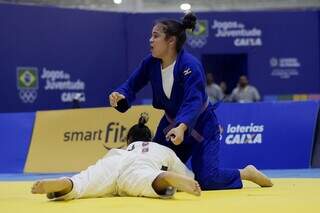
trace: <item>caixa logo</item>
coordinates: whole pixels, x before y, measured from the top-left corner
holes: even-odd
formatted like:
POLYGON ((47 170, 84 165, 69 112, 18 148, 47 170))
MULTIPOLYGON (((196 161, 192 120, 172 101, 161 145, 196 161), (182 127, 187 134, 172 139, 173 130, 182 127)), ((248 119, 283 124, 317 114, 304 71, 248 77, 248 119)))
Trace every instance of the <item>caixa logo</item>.
POLYGON ((126 146, 127 145, 126 143, 127 127, 126 127, 122 125, 118 122, 111 122, 106 125, 106 126, 105 130, 101 129, 91 130, 65 131, 63 135, 63 141, 66 142, 101 142, 105 148, 109 150, 113 148, 122 148, 126 146))
POLYGON ((259 125, 252 123, 249 124, 251 125, 242 125, 238 124, 236 125, 228 124, 227 127, 227 134, 225 139, 225 143, 229 145, 236 144, 261 144, 263 141, 263 139, 264 125, 259 125))

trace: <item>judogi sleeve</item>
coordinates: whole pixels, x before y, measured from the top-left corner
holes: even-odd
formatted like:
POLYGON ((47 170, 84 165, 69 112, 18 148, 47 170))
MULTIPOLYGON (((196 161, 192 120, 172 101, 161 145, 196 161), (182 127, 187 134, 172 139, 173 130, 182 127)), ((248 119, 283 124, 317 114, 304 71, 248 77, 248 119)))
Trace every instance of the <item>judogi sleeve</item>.
POLYGON ((147 67, 146 65, 150 57, 146 57, 141 63, 134 71, 130 76, 127 81, 120 86, 114 92, 118 92, 125 96, 125 99, 118 102, 118 106, 116 108, 118 111, 123 112, 127 111, 131 106, 136 97, 136 93, 142 89, 148 82, 149 81, 149 77, 147 67))
POLYGON ((169 171, 177 173, 183 175, 193 178, 194 178, 194 173, 186 167, 176 155, 174 152, 175 151, 170 150, 170 160, 168 170, 169 171))
POLYGON ((205 92, 205 80, 202 66, 199 64, 194 63, 194 64, 185 67, 184 71, 181 74, 184 90, 184 95, 182 104, 177 114, 176 119, 176 124, 185 123, 188 127, 189 132, 193 128, 196 122, 198 117, 200 114, 205 102, 204 97, 206 97, 205 92))

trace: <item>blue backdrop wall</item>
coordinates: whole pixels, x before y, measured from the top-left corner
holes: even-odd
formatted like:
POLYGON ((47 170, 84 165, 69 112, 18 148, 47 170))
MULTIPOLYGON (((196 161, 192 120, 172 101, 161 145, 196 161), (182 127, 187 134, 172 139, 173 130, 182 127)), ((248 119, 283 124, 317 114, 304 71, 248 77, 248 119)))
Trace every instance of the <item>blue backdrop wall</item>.
MULTIPOLYGON (((10 5, 0 4, 0 71, 1 75, 0 84, 0 112, 34 111, 39 110, 69 108, 73 107, 72 100, 75 95, 79 98, 81 107, 95 107, 107 105, 107 94, 114 88, 126 79, 131 72, 149 51, 149 38, 154 20, 164 17, 179 19, 182 13, 157 13, 135 14, 91 11, 67 9, 10 5)), ((209 12, 197 13, 199 23, 195 32, 189 35, 185 48, 203 61, 205 56, 244 55, 242 71, 248 75, 251 83, 259 89, 262 95, 275 94, 306 93, 320 93, 319 15, 318 11, 310 10, 306 11, 266 11, 244 12, 209 12)), ((149 99, 151 95, 148 87, 138 95, 138 103, 143 99, 149 99)), ((211 63, 210 58, 205 63, 211 63)))
POLYGON ((1 74, 0 93, 0 112, 23 111, 31 111, 49 109, 70 108, 72 98, 75 94, 79 94, 82 107, 103 106, 107 104, 107 93, 127 77, 126 68, 126 41, 125 14, 86 11, 52 8, 6 5, 0 4, 0 70, 1 74))
MULTIPOLYGON (((247 73, 250 79, 251 83, 257 86, 262 94, 320 93, 320 85, 319 58, 319 13, 315 11, 262 11, 258 12, 221 12, 197 13, 199 23, 201 27, 196 29, 196 33, 190 35, 185 48, 201 59, 203 55, 211 54, 215 55, 242 54, 247 55, 247 73)), ((129 20, 129 26, 136 26, 134 30, 130 30, 130 35, 128 38, 128 66, 131 71, 137 65, 138 61, 144 56, 149 48, 148 37, 149 39, 153 21, 162 17, 180 19, 182 14, 172 14, 160 13, 158 14, 131 14, 129 20)))

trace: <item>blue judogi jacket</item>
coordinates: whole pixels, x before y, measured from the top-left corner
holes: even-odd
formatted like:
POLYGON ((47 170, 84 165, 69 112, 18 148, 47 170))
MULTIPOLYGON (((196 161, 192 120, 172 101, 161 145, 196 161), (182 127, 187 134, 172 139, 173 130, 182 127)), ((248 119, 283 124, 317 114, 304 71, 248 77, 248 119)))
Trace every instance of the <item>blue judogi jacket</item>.
POLYGON ((205 77, 204 70, 200 62, 193 56, 184 50, 181 50, 177 57, 173 73, 174 77, 174 80, 170 98, 169 100, 163 91, 161 72, 161 60, 153 57, 149 55, 145 57, 139 66, 131 75, 127 81, 115 90, 116 91, 122 94, 126 97, 126 104, 125 108, 119 111, 123 112, 127 110, 135 99, 136 93, 140 90, 149 82, 151 83, 153 94, 153 107, 164 110, 167 116, 175 120, 176 125, 183 123, 187 125, 189 130, 193 128, 196 123, 197 119, 208 99, 205 89, 205 77))
POLYGON ((173 73, 174 79, 171 95, 168 99, 163 91, 161 72, 161 60, 155 58, 150 55, 144 58, 140 65, 131 75, 127 81, 115 90, 124 95, 127 99, 120 100, 116 109, 124 113, 131 105, 135 98, 136 93, 141 89, 149 82, 151 83, 153 95, 153 106, 158 109, 163 109, 166 115, 160 121, 154 140, 155 141, 172 149, 184 163, 192 156, 191 160, 192 168, 195 174, 195 178, 199 181, 200 185, 203 190, 221 189, 242 188, 242 184, 239 170, 235 169, 231 170, 219 168, 219 162, 218 158, 219 148, 219 140, 220 132, 214 110, 217 105, 214 106, 208 103, 208 99, 205 89, 205 77, 203 68, 200 62, 190 54, 183 50, 181 50, 177 57, 173 73), (181 123, 185 123, 188 127, 188 132, 185 132, 184 142, 177 146, 170 142, 166 141, 165 137, 167 130, 181 123))

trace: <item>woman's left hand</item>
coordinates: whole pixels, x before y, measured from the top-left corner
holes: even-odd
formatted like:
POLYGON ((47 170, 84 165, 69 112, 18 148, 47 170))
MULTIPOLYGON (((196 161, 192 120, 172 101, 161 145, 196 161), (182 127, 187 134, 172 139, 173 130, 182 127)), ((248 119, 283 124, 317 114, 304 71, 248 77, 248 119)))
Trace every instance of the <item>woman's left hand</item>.
POLYGON ((178 145, 182 143, 184 138, 184 132, 186 131, 187 127, 184 123, 182 123, 177 127, 172 129, 167 133, 166 138, 168 141, 171 140, 173 144, 178 145))

